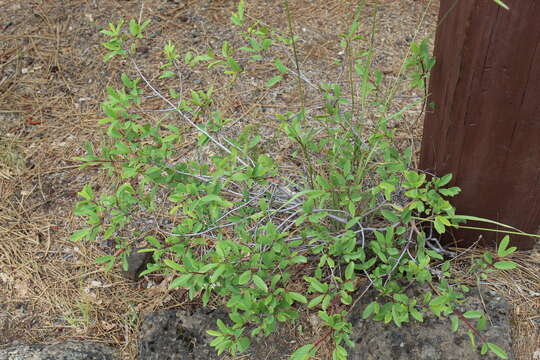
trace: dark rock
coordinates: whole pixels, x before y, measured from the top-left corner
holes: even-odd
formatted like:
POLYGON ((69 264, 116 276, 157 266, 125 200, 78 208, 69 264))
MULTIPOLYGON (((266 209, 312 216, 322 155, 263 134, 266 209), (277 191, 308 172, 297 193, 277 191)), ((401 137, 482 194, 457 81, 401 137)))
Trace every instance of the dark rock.
POLYGON ((216 329, 216 321, 218 318, 226 322, 227 316, 225 313, 203 309, 197 309, 193 311, 173 310, 152 313, 145 317, 140 327, 139 350, 139 359, 143 360, 195 360, 218 359, 216 351, 209 345, 213 338, 205 332, 208 329, 216 329))
MULTIPOLYGON (((227 314, 223 312, 200 308, 192 311, 176 310, 171 310, 149 314, 144 319, 140 327, 139 350, 139 360, 191 360, 222 359, 224 355, 218 356, 215 349, 209 345, 214 338, 205 332, 209 329, 217 329, 216 322, 219 318, 225 323, 230 325, 227 314)), ((253 340, 249 349, 241 355, 241 359, 250 360, 266 359, 271 360, 288 359, 290 355, 298 345, 291 341, 291 337, 285 335, 279 332, 266 337, 261 337, 253 340)))
POLYGON ((137 281, 141 272, 145 270, 147 265, 152 259, 152 252, 139 252, 139 250, 147 248, 135 248, 130 254, 127 259, 128 267, 127 271, 123 271, 123 275, 127 278, 133 281, 137 281))
POLYGON ((19 345, 9 347, 4 349, 0 349, 0 359, 3 360, 91 360, 110 360, 117 359, 114 349, 108 346, 98 343, 69 341, 63 343, 19 345))
MULTIPOLYGON (((372 293, 361 300, 362 305, 358 309, 353 320, 353 333, 351 338, 356 345, 354 349, 349 351, 349 360, 404 360, 408 359, 423 360, 456 360, 499 359, 488 351, 489 356, 481 356, 479 351, 472 349, 465 324, 461 322, 458 331, 453 333, 450 328, 450 322, 448 318, 439 319, 433 315, 424 316, 424 322, 420 323, 414 320, 398 328, 393 322, 386 324, 369 319, 363 320, 360 315, 364 307, 372 301, 374 293, 372 293)), ((492 291, 482 289, 481 298, 477 289, 471 289, 465 297, 464 302, 457 307, 462 313, 469 310, 476 310, 484 312, 488 315, 488 321, 487 330, 480 332, 487 340, 503 348, 512 360, 510 329, 508 314, 508 304, 503 297, 492 291)), ((475 326, 475 320, 471 320, 471 325, 475 326)))

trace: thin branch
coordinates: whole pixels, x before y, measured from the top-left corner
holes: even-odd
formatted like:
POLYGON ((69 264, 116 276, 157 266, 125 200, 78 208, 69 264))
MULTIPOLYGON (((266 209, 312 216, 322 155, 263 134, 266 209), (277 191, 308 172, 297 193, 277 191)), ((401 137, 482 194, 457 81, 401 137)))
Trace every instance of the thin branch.
MULTIPOLYGON (((170 100, 166 98, 154 88, 151 84, 142 73, 140 69, 133 59, 132 62, 137 72, 141 78, 146 84, 153 92, 170 106, 174 108, 175 111, 183 117, 185 121, 186 121, 193 127, 206 136, 219 147, 228 154, 232 153, 228 148, 223 145, 211 135, 204 129, 200 127, 196 124, 174 105, 170 100)), ((237 160, 243 165, 247 167, 249 165, 243 160, 237 156, 237 160)))

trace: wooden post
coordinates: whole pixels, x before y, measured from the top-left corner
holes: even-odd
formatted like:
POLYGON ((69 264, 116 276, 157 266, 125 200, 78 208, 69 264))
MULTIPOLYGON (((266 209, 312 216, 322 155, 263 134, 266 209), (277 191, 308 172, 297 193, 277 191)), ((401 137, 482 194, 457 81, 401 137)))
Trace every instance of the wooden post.
MULTIPOLYGON (((421 168, 438 175, 454 173, 453 184, 462 188, 462 193, 452 201, 459 214, 470 215, 487 218, 516 227, 526 232, 536 233, 540 224, 540 0, 504 0, 511 10, 502 9, 491 0, 441 0, 438 26, 435 43, 436 63, 430 81, 431 101, 436 105, 426 113, 420 163, 421 168)), ((454 239, 460 247, 470 245, 482 235, 482 244, 491 245, 502 238, 503 234, 466 230, 454 231, 454 239)), ((530 237, 511 236, 512 243, 522 249, 530 249, 536 240, 530 237)), ((484 224, 471 225, 494 228, 484 224)))

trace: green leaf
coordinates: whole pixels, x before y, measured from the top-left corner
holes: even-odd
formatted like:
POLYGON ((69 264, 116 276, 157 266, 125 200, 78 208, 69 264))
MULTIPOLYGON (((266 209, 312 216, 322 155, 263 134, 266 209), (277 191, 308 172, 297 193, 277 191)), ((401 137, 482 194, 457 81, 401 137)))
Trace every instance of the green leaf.
POLYGON ((78 195, 89 201, 93 199, 94 197, 93 191, 90 185, 88 184, 87 183, 79 193, 78 191, 78 195))
POLYGON ((327 309, 333 296, 329 295, 331 294, 326 294, 328 295, 325 295, 321 304, 322 309, 325 310, 327 309))
POLYGON ((250 345, 250 341, 248 337, 244 336, 242 337, 241 337, 238 343, 238 351, 241 352, 245 351, 249 346, 250 345))
POLYGON ((204 196, 200 199, 201 203, 205 204, 211 202, 217 202, 221 205, 225 206, 229 206, 232 204, 231 203, 223 199, 219 196, 217 195, 212 194, 204 196))
POLYGON ((120 79, 121 79, 124 86, 130 89, 133 87, 133 83, 126 74, 122 73, 122 75, 120 75, 120 79))
POLYGON ((216 323, 220 331, 225 334, 229 334, 229 330, 227 326, 225 324, 221 319, 218 319, 216 323))
POLYGON ((159 79, 163 79, 172 77, 176 75, 175 72, 168 70, 164 71, 163 71, 161 75, 160 74, 159 79))
POLYGON ((198 270, 199 273, 206 273, 218 266, 218 263, 210 263, 203 266, 199 269, 198 270))
POLYGON ((276 68, 277 68, 279 72, 283 74, 287 72, 288 71, 286 67, 280 60, 276 58, 274 61, 274 64, 276 68))
POLYGON ((131 34, 131 35, 135 36, 139 34, 139 27, 135 20, 133 19, 131 19, 129 23, 129 30, 131 34))
POLYGON ((85 237, 89 235, 92 230, 92 228, 86 228, 75 231, 70 237, 71 241, 78 241, 85 237))
POLYGON ((312 357, 313 353, 313 349, 315 348, 313 344, 308 344, 303 346, 298 349, 291 355, 290 360, 308 360, 312 357))
POLYGON ((464 313, 463 316, 468 319, 477 319, 481 317, 482 317, 482 313, 478 311, 468 311, 464 313))
POLYGON ((166 265, 174 270, 181 272, 185 272, 185 268, 181 265, 169 259, 164 259, 164 261, 165 265, 166 265))
POLYGON ((429 306, 437 307, 442 305, 446 303, 448 299, 448 297, 447 296, 439 295, 431 300, 429 304, 431 305, 429 306))
POLYGON ((507 354, 503 349, 496 345, 492 343, 487 343, 488 348, 496 355, 500 358, 503 359, 508 359, 508 355, 507 354))
POLYGON ((324 295, 320 295, 316 297, 312 299, 311 299, 307 306, 309 307, 307 308, 312 308, 320 304, 324 297, 324 295))
POLYGON ((452 174, 450 173, 449 173, 440 178, 436 180, 436 185, 437 187, 441 187, 446 185, 450 182, 452 178, 452 174))
POLYGON ((138 173, 137 168, 125 167, 122 169, 121 178, 124 179, 130 178, 136 176, 138 173))
POLYGON ((451 330, 452 332, 456 332, 458 330, 459 326, 459 318, 456 316, 451 316, 451 330))
POLYGON ((214 330, 207 330, 206 332, 210 335, 216 337, 218 337, 222 336, 222 333, 219 332, 214 330))
POLYGON ((367 305, 362 314, 362 318, 365 319, 366 319, 374 313, 376 312, 376 307, 378 307, 378 303, 374 302, 371 302, 371 303, 367 305))
POLYGON ((488 345, 485 343, 484 343, 481 348, 480 353, 481 355, 485 355, 487 353, 488 349, 488 345))
POLYGON ((473 332, 470 330, 468 330, 467 334, 469 338, 471 345, 471 346, 474 350, 476 347, 475 338, 473 332))
POLYGON ((452 188, 440 189, 439 188, 439 192, 443 195, 452 197, 460 193, 461 191, 462 190, 458 187, 450 187, 452 188))
POLYGON ((450 226, 452 225, 448 219, 446 217, 442 216, 436 216, 436 220, 437 220, 441 223, 446 226, 450 226))
POLYGON ((209 279, 210 283, 215 283, 220 276, 224 273, 227 267, 225 264, 221 264, 214 272, 209 279))
POLYGON ((323 284, 316 279, 315 278, 307 277, 306 276, 306 280, 311 286, 314 290, 320 293, 326 293, 327 289, 328 291, 328 286, 327 284, 323 284))
POLYGON ((482 316, 476 323, 475 327, 480 331, 484 331, 486 328, 487 324, 487 320, 485 316, 482 316))
POLYGON ((115 259, 115 257, 111 255, 107 255, 109 256, 103 256, 99 257, 94 260, 95 263, 102 263, 112 261, 116 260, 115 259))
POLYGON ((249 270, 247 270, 239 276, 238 281, 239 285, 244 285, 248 283, 250 281, 251 277, 251 271, 249 270))
POLYGON ((291 264, 306 263, 307 263, 307 258, 304 256, 295 256, 290 259, 291 264))
POLYGON ((282 80, 282 76, 274 76, 266 82, 266 86, 269 87, 271 87, 278 83, 278 82, 282 80))
POLYGON ((154 247, 158 249, 164 248, 163 247, 162 243, 153 236, 146 236, 145 239, 147 241, 154 247))
POLYGON ((509 243, 509 237, 507 234, 501 241, 499 245, 499 247, 497 253, 499 257, 503 257, 508 255, 516 251, 517 249, 518 248, 514 247, 507 248, 509 243))
POLYGON ((501 241, 498 248, 497 254, 501 257, 505 256, 505 254, 507 247, 509 244, 509 237, 507 234, 501 241))
POLYGON ((306 297, 298 293, 294 292, 288 292, 288 295, 294 300, 301 303, 307 303, 307 301, 306 297))
POLYGON ((506 10, 509 10, 509 7, 501 0, 494 0, 494 2, 498 5, 502 7, 506 10))
POLYGON ((427 250, 426 252, 430 257, 441 260, 444 260, 443 256, 438 253, 435 251, 431 250, 427 250))
POLYGON ((265 282, 257 275, 253 275, 252 279, 254 283, 257 287, 265 292, 268 292, 268 288, 265 282))
POLYGON ((151 22, 150 18, 149 20, 148 18, 147 20, 143 22, 144 23, 140 25, 140 29, 139 30, 141 31, 145 29, 151 22))
POLYGON ((384 217, 386 219, 392 223, 393 224, 399 222, 400 220, 399 216, 394 213, 394 212, 387 210, 381 210, 381 213, 384 217))
POLYGON ((211 293, 211 288, 206 288, 202 297, 203 305, 203 306, 207 306, 208 303, 210 299, 211 293))
POLYGON ((347 352, 345 348, 340 345, 336 345, 336 346, 332 354, 332 360, 346 360, 347 358, 347 352))
POLYGON ((441 220, 442 217, 440 216, 436 216, 434 223, 434 226, 436 230, 439 234, 444 234, 445 232, 445 226, 443 222, 441 220))
POLYGON ((517 263, 516 263, 512 261, 498 261, 500 262, 496 262, 492 265, 496 268, 502 270, 509 270, 513 269, 517 267, 517 263))
POLYGON ((345 270, 345 279, 348 280, 352 279, 352 278, 354 274, 355 264, 354 262, 350 262, 347 266, 345 270))
POLYGON ((180 287, 187 287, 188 282, 190 281, 193 276, 192 274, 186 274, 174 279, 169 285, 169 289, 172 289, 170 290, 180 287))
POLYGON ((419 322, 423 322, 423 317, 422 313, 417 310, 416 308, 412 307, 410 309, 410 313, 413 318, 419 322))

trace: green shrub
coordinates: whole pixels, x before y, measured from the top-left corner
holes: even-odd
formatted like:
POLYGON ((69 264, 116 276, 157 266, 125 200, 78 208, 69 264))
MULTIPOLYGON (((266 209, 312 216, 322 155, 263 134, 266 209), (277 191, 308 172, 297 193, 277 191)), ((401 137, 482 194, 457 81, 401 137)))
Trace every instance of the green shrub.
MULTIPOLYGON (((144 239, 155 261, 142 273, 175 273, 169 288, 188 288, 190 299, 200 298, 205 306, 215 294, 229 311, 230 325, 218 321, 212 344, 220 354, 225 350, 233 354, 247 350, 252 336, 274 332, 278 323, 298 319, 301 308, 316 311, 333 337, 333 359, 346 359, 352 326, 347 317, 360 293, 374 287, 379 297, 363 309, 363 317, 400 326, 413 319, 422 322, 426 312, 449 317, 454 331, 462 320, 468 325, 472 344, 480 339, 482 354, 489 350, 506 359, 505 351, 483 339, 484 314, 474 311, 460 313, 455 307, 468 289, 451 278, 451 260, 445 260, 446 251, 439 246, 436 236, 472 217, 458 216, 448 199, 460 192, 458 187, 447 187, 452 176, 431 177, 411 167, 412 148, 400 150, 388 122, 398 120, 411 105, 390 114, 393 90, 384 91, 382 73, 372 67, 373 49, 357 52, 354 45, 363 39, 358 33, 360 6, 348 32, 340 35, 346 59, 341 64, 349 80, 347 90, 336 84, 313 84, 301 74, 289 12, 289 35, 284 35, 259 24, 245 25, 243 1, 231 18, 247 43, 237 50, 225 41, 220 53, 179 55, 173 42, 166 43, 160 79, 176 80, 178 67, 223 71, 223 80, 233 88, 241 79, 247 65, 264 63, 273 69, 265 85, 273 88, 290 74, 300 89, 301 111, 278 114, 281 140, 294 144, 293 157, 304 166, 292 175, 264 151, 265 139, 248 125, 229 140, 222 134, 235 132, 215 104, 213 87, 184 94, 172 87, 163 94, 141 73, 136 61, 138 39, 149 22, 130 21, 126 32, 122 21, 101 32, 107 36, 105 62, 117 55, 130 59, 138 76, 133 79, 122 73, 120 89, 107 88, 108 98, 102 105, 108 140, 96 150, 88 143, 86 156, 77 158, 84 166, 99 166, 110 179, 110 188, 98 195, 86 184, 79 195, 84 199, 77 203, 74 214, 85 217, 88 226, 73 233, 72 240, 115 240, 124 269, 135 238, 144 239), (149 92, 162 100, 182 120, 183 126, 163 120, 153 123, 132 110, 140 106, 142 93, 149 92), (179 157, 179 149, 190 129, 196 131, 199 161, 179 157), (324 111, 309 111, 304 105, 304 86, 314 86, 324 101, 324 111), (291 65, 268 54, 278 43, 292 48, 296 62, 291 65), (425 291, 418 297, 408 297, 404 290, 415 282, 425 291), (142 218, 153 223, 153 231, 144 233, 142 218), (376 126, 368 128, 362 119, 377 118, 376 126), (237 57, 248 54, 249 62, 243 66, 237 57), (368 287, 358 288, 362 277, 368 287), (204 123, 195 123, 194 118, 205 119, 204 123), (294 284, 305 283, 301 291, 294 284), (141 230, 132 234, 133 226, 141 230)), ((427 42, 413 43, 404 67, 412 87, 423 88, 434 61, 428 51, 427 42)), ((487 254, 470 270, 483 277, 493 270, 514 268, 515 263, 500 260, 514 251, 505 236, 496 255, 487 254)), ((320 343, 301 346, 291 359, 307 359, 317 354, 320 343)), ((116 256, 104 256, 96 260, 111 269, 118 260, 116 256)))

